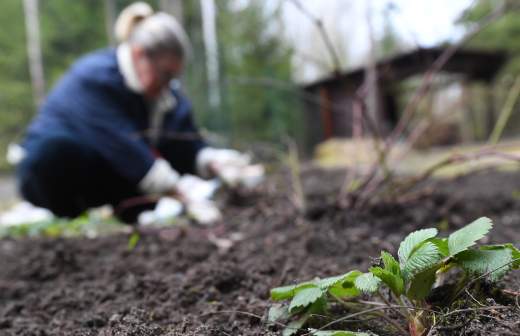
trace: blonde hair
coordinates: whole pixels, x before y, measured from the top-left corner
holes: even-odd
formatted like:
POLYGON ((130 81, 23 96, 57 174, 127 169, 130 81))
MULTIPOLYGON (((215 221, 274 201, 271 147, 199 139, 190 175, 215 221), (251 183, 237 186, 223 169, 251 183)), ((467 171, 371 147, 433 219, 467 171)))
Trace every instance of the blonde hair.
POLYGON ((116 21, 115 28, 115 35, 120 43, 126 42, 132 45, 138 45, 143 48, 146 52, 152 55, 168 52, 173 53, 184 60, 188 60, 191 56, 191 47, 189 39, 185 31, 176 19, 172 16, 162 12, 154 13, 152 8, 147 3, 141 2, 137 2, 130 5, 123 10, 116 21))

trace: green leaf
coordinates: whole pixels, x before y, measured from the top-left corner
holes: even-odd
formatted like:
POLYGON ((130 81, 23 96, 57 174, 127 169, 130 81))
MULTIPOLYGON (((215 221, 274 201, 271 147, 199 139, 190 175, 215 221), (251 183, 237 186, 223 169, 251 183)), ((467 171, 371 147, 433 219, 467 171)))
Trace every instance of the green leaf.
POLYGON ((512 269, 519 269, 520 267, 520 252, 513 244, 509 243, 505 244, 495 245, 486 245, 481 247, 480 249, 483 250, 492 250, 501 249, 505 248, 510 250, 512 255, 512 260, 514 261, 512 264, 512 269))
POLYGON ((365 293, 373 293, 377 291, 379 287, 379 285, 381 281, 379 278, 374 276, 374 274, 370 273, 364 273, 356 278, 355 283, 356 288, 360 290, 365 293))
POLYGON ((389 287, 396 296, 400 296, 404 291, 404 280, 401 276, 399 271, 399 274, 395 274, 387 270, 380 267, 373 267, 369 270, 384 283, 389 287))
POLYGON ((429 242, 425 242, 414 252, 404 265, 403 271, 403 275, 405 280, 409 280, 415 275, 421 272, 434 266, 441 258, 441 256, 437 248, 433 243, 429 242))
POLYGON ((415 250, 417 248, 425 241, 436 236, 438 232, 434 227, 429 229, 424 229, 413 232, 408 235, 401 243, 398 251, 398 255, 401 265, 405 264, 415 250))
POLYGON ((451 254, 449 252, 448 239, 446 238, 431 238, 433 239, 429 239, 428 241, 434 244, 437 248, 440 253, 443 257, 447 257, 451 254))
POLYGON ((320 299, 326 292, 316 286, 304 288, 299 290, 293 298, 289 306, 289 312, 293 312, 296 309, 301 307, 304 308, 320 299))
POLYGON ((305 282, 297 284, 273 288, 271 289, 270 294, 272 300, 279 301, 293 298, 298 291, 304 288, 313 286, 315 285, 311 282, 305 282))
POLYGON ((401 273, 400 266, 396 259, 389 253, 382 250, 381 254, 381 258, 383 262, 385 270, 395 275, 400 275, 401 273))
POLYGON ((469 250, 458 253, 455 257, 458 263, 466 272, 480 276, 486 274, 491 281, 496 281, 503 277, 513 266, 511 263, 513 259, 511 250, 507 248, 503 248, 499 249, 494 249, 490 250, 486 249, 482 250, 469 250))
POLYGON ((329 287, 328 292, 332 295, 339 298, 350 298, 355 297, 361 295, 361 292, 356 288, 355 283, 356 278, 363 274, 359 271, 355 270, 348 273, 344 275, 342 281, 336 282, 333 286, 329 287))
POLYGON ((328 290, 331 287, 345 280, 346 277, 350 272, 349 273, 342 275, 326 278, 315 281, 315 284, 319 287, 324 290, 328 290))
POLYGON ((310 314, 304 314, 298 319, 290 322, 284 329, 282 333, 282 336, 291 336, 297 333, 305 324, 308 320, 310 316, 310 314))
POLYGON ((133 251, 137 245, 140 239, 140 236, 138 232, 133 232, 129 238, 127 246, 128 251, 133 251))
POLYGON ((514 245, 509 243, 510 244, 505 244, 506 247, 511 250, 512 255, 512 259, 515 260, 512 265, 512 268, 516 270, 519 269, 520 269, 520 250, 517 249, 514 245))
POLYGON ((290 315, 289 310, 288 312, 288 307, 285 305, 276 304, 276 305, 271 306, 268 312, 268 322, 271 324, 280 320, 288 318, 290 315))
POLYGON ((341 331, 336 330, 334 331, 326 330, 320 331, 322 330, 313 329, 309 329, 309 332, 314 336, 370 336, 369 334, 361 332, 341 331))
POLYGON ((428 296, 435 281, 436 277, 436 272, 439 267, 432 267, 422 271, 414 276, 410 281, 410 285, 407 292, 407 297, 411 299, 419 300, 423 300, 428 296))
POLYGON ((448 239, 449 255, 453 256, 460 252, 467 250, 471 246, 475 245, 476 241, 484 237, 489 231, 492 227, 492 222, 489 218, 485 217, 481 217, 470 224, 456 231, 450 235, 448 239))
POLYGON ((342 275, 327 278, 321 279, 317 281, 314 282, 317 286, 324 290, 328 290, 331 287, 345 281, 354 281, 356 277, 362 274, 362 273, 356 270, 357 271, 351 271, 342 275))
POLYGON ((289 285, 287 286, 278 287, 270 289, 270 295, 272 300, 280 301, 292 298, 294 296, 297 285, 289 285))

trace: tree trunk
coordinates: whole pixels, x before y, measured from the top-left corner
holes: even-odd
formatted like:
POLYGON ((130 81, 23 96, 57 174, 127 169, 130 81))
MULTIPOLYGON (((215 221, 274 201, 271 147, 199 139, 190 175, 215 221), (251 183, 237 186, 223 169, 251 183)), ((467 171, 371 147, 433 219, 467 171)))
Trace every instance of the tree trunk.
POLYGON ((116 43, 115 37, 114 28, 116 17, 116 7, 115 0, 104 0, 105 14, 105 19, 107 38, 110 45, 114 46, 116 43))
POLYGON ((209 103, 210 106, 213 111, 219 111, 221 102, 220 85, 220 76, 218 47, 218 43, 216 29, 216 9, 214 0, 200 0, 202 16, 203 32, 204 45, 206 53, 206 63, 208 79, 209 103))
POLYGON ((183 5, 183 1, 181 0, 160 0, 159 3, 159 8, 163 11, 169 14, 174 16, 181 24, 182 25, 184 20, 183 19, 183 14, 184 10, 183 5))
POLYGON ((45 85, 40 40, 38 10, 38 0, 23 0, 25 18, 27 41, 27 47, 29 67, 33 91, 33 97, 35 105, 38 107, 44 99, 45 91, 45 85))

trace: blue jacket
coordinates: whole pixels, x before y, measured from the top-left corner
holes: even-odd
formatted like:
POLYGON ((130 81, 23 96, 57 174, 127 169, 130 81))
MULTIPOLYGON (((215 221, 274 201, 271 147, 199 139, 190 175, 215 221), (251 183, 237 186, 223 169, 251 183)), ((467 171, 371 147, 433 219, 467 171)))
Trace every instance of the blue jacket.
MULTIPOLYGON (((29 127, 23 145, 29 156, 37 149, 39 143, 49 137, 64 135, 73 137, 91 146, 120 174, 136 185, 146 174, 155 160, 155 154, 149 141, 142 133, 149 128, 149 120, 146 102, 143 96, 135 93, 128 88, 118 67, 115 49, 105 49, 85 56, 75 63, 49 94, 36 117, 29 127)), ((163 118, 162 131, 169 134, 188 133, 192 135, 197 131, 192 119, 190 102, 177 90, 171 90, 177 101, 175 108, 163 118)), ((190 160, 194 158, 196 154, 205 144, 201 139, 189 142, 190 160)))

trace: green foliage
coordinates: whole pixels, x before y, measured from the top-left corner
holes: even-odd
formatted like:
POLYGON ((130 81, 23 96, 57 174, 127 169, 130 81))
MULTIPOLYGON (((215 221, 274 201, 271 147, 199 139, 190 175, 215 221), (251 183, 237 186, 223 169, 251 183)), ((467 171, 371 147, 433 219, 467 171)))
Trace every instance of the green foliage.
POLYGON ((217 20, 217 27, 220 73, 220 88, 222 99, 220 109, 212 109, 208 102, 208 88, 200 6, 198 1, 186 2, 184 6, 185 14, 185 25, 195 50, 193 58, 188 67, 184 81, 188 92, 193 101, 197 119, 210 130, 225 134, 234 142, 247 141, 277 141, 283 136, 288 135, 294 138, 299 136, 300 111, 298 90, 291 82, 291 63, 292 51, 282 37, 281 31, 282 27, 273 27, 279 14, 278 8, 271 10, 262 2, 251 2, 238 6, 230 0, 216 1, 218 11, 217 20), (270 83, 284 83, 284 87, 278 87, 270 83))
MULTIPOLYGON (((454 267, 463 270, 467 275, 475 277, 486 277, 493 282, 499 280, 510 270, 520 268, 520 252, 513 244, 489 245, 472 248, 478 240, 482 239, 492 227, 492 221, 488 218, 483 217, 454 232, 446 238, 437 238, 437 229, 425 229, 412 232, 401 242, 398 253, 400 262, 387 252, 381 252, 381 265, 372 267, 365 274, 355 270, 339 276, 315 280, 294 285, 275 288, 271 289, 271 299, 276 300, 291 300, 285 315, 274 311, 268 315, 281 319, 297 315, 300 316, 298 323, 302 328, 308 320, 302 321, 301 314, 318 313, 326 313, 328 306, 338 301, 349 307, 349 301, 354 300, 363 293, 368 294, 376 293, 382 287, 388 288, 399 304, 402 296, 406 297, 407 301, 418 306, 411 314, 407 309, 402 313, 408 316, 408 322, 418 328, 428 324, 428 315, 420 308, 426 305, 424 301, 428 296, 439 274, 454 267)), ((320 331, 319 335, 352 335, 345 331, 320 331)), ((464 281, 469 281, 470 277, 465 277, 464 281)), ((282 309, 278 305, 276 309, 282 309)))
POLYGON ((479 250, 469 250, 461 252, 456 256, 457 262, 466 272, 479 276, 482 275, 488 275, 489 280, 493 281, 497 281, 505 275, 512 267, 511 260, 512 262, 512 251, 506 248, 488 249, 483 247, 479 250))
POLYGON ((368 272, 370 273, 365 273, 357 277, 355 281, 355 287, 357 288, 364 293, 370 294, 376 292, 378 289, 381 282, 381 280, 372 273, 368 272))
POLYGON ((305 324, 309 318, 310 314, 304 314, 299 318, 290 322, 284 329, 282 333, 282 336, 291 336, 297 333, 305 324))
POLYGON ((314 303, 323 296, 324 293, 323 290, 316 286, 309 286, 298 291, 292 300, 289 306, 289 312, 293 312, 297 311, 297 309, 301 308, 305 308, 311 304, 314 303))
MULTIPOLYGON (((509 63, 504 72, 507 73, 520 74, 520 42, 518 38, 518 33, 520 30, 520 12, 517 10, 508 10, 506 15, 500 19, 492 23, 484 29, 469 42, 470 46, 478 48, 491 49, 499 49, 506 50, 510 57, 509 63)), ((475 5, 465 11, 458 21, 461 24, 469 28, 481 20, 496 8, 501 5, 501 1, 491 0, 478 0, 475 5)))
POLYGON ((10 140, 19 132, 28 121, 32 115, 33 105, 25 42, 25 36, 23 6, 23 1, 0 1, 0 22, 2 22, 2 28, 0 31, 0 49, 3 53, 0 62, 0 169, 4 169, 8 166, 5 161, 5 149, 10 140))
POLYGON ((300 104, 301 98, 296 86, 292 84, 292 67, 291 63, 292 51, 283 39, 283 25, 276 25, 276 18, 280 16, 279 8, 270 9, 259 1, 253 1, 244 6, 236 7, 228 0, 216 2, 219 15, 217 19, 219 43, 221 58, 223 105, 221 111, 211 113, 227 123, 227 129, 234 140, 248 141, 252 140, 277 141, 285 134, 297 139, 301 117, 300 104))
POLYGON ((425 299, 428 295, 436 279, 436 273, 438 269, 437 265, 433 265, 417 273, 411 278, 408 281, 406 296, 410 299, 417 300, 421 300, 425 299))
POLYGON ((137 245, 140 239, 141 238, 139 233, 137 232, 133 232, 130 236, 127 244, 127 248, 129 251, 133 251, 137 245))
POLYGON ((453 233, 449 236, 448 243, 448 247, 450 256, 456 255, 457 253, 461 252, 474 245, 476 241, 482 239, 489 231, 493 227, 490 219, 483 216, 465 227, 453 233))
POLYGON ((406 262, 402 265, 402 269, 403 275, 405 280, 412 280, 414 276, 423 271, 436 264, 441 258, 439 251, 433 243, 429 242, 423 242, 414 252, 406 262))
POLYGON ((426 229, 420 230, 413 232, 406 237, 401 243, 398 251, 399 261, 401 265, 405 264, 413 253, 415 249, 421 246, 421 243, 427 240, 436 236, 438 232, 437 229, 432 228, 430 229, 426 229))
POLYGON ((38 222, 6 227, 0 225, 0 238, 7 237, 21 238, 24 237, 65 237, 90 236, 114 233, 120 231, 125 226, 114 218, 106 219, 85 214, 74 219, 59 219, 47 220, 38 222))
POLYGON ((362 273, 358 271, 352 271, 342 275, 310 281, 288 286, 279 287, 271 289, 271 299, 276 301, 287 300, 291 300, 289 304, 285 309, 279 306, 275 306, 270 309, 268 314, 270 323, 287 317, 286 311, 289 316, 296 315, 301 316, 289 324, 284 330, 283 335, 291 335, 305 325, 311 314, 323 314, 326 310, 329 303, 333 298, 340 299, 346 299, 355 297, 361 295, 361 289, 356 287, 355 283, 362 273), (299 326, 296 330, 295 331, 295 326, 299 326))

